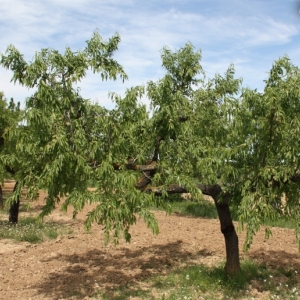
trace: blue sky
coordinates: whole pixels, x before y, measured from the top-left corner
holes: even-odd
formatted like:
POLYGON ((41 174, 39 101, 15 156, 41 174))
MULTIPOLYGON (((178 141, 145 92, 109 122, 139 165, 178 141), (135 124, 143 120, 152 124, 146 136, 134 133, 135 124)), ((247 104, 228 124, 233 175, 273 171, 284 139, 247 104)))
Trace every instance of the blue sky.
MULTIPOLYGON (((82 96, 110 108, 114 106, 108 98, 108 92, 112 91, 122 95, 126 88, 141 84, 146 84, 148 80, 157 80, 165 74, 161 66, 160 51, 166 45, 172 50, 178 49, 189 42, 202 51, 202 65, 208 77, 213 77, 215 73, 223 74, 232 62, 236 69, 236 77, 243 77, 243 86, 262 90, 266 78, 274 60, 287 54, 295 65, 300 66, 300 1, 292 0, 167 0, 152 0, 148 1, 124 0, 1 0, 0 11, 0 53, 4 53, 9 44, 15 45, 28 61, 32 60, 34 54, 42 48, 50 47, 63 52, 67 45, 75 51, 85 47, 85 41, 91 37, 93 32, 98 29, 103 38, 107 39, 118 31, 121 37, 121 42, 115 57, 128 74, 129 80, 124 83, 120 80, 113 82, 102 82, 99 76, 90 73, 80 84, 82 96)), ((11 97, 22 102, 34 92, 10 82, 12 72, 0 68, 0 91, 4 92, 7 98, 11 97)))

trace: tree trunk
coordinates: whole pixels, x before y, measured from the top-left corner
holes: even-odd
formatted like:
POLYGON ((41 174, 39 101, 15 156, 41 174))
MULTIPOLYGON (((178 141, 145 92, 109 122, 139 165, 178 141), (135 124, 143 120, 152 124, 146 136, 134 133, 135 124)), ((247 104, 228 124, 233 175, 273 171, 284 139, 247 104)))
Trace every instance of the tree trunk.
POLYGON ((3 197, 2 187, 0 184, 0 209, 3 209, 4 208, 3 197))
MULTIPOLYGON (((240 268, 239 249, 238 239, 232 219, 229 207, 229 200, 230 196, 223 193, 221 187, 218 185, 209 185, 198 184, 197 187, 201 190, 203 194, 211 196, 214 200, 218 214, 221 227, 221 231, 223 234, 225 239, 226 257, 225 273, 229 276, 235 274, 241 270, 240 268), (217 201, 220 199, 222 201, 217 201)), ((175 184, 174 184, 167 187, 166 192, 169 194, 189 192, 185 188, 175 184)), ((162 188, 148 186, 144 191, 146 192, 153 193, 158 196, 162 195, 162 188)))
MULTIPOLYGON (((19 210, 20 200, 19 195, 17 201, 12 203, 9 210, 9 222, 13 223, 14 224, 18 223, 18 218, 19 210)), ((17 189, 18 182, 16 182, 13 190, 15 193, 16 187, 17 189)))
POLYGON ((231 214, 229 208, 229 200, 224 197, 219 202, 217 197, 213 197, 217 210, 220 222, 221 227, 221 231, 223 234, 225 239, 226 255, 225 273, 228 275, 232 275, 235 274, 241 270, 240 265, 239 250, 238 237, 234 225, 232 221, 231 214))

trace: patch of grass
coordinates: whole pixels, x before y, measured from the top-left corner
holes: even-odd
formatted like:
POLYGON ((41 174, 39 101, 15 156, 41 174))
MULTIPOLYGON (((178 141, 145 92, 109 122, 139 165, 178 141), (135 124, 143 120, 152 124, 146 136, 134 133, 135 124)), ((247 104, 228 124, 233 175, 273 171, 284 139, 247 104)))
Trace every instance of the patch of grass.
POLYGON ((191 215, 196 217, 200 217, 210 219, 214 219, 218 218, 218 216, 216 208, 214 204, 205 200, 202 200, 198 202, 192 202, 185 206, 185 209, 183 210, 183 214, 186 214, 191 215))
POLYGON ((20 218, 18 223, 15 225, 13 225, 7 221, 0 221, 0 239, 13 239, 17 241, 27 242, 32 243, 38 243, 43 241, 47 239, 55 239, 59 235, 67 233, 66 228, 53 223, 45 223, 33 217, 28 217, 24 218, 20 218))
POLYGON ((280 215, 278 218, 278 219, 273 220, 269 219, 265 219, 263 222, 265 226, 266 225, 272 227, 276 227, 287 228, 294 229, 296 228, 296 224, 293 218, 284 215, 280 215))
POLYGON ((112 299, 117 300, 132 299, 130 298, 139 299, 145 299, 149 300, 152 299, 156 299, 150 295, 151 291, 149 290, 143 290, 137 286, 134 286, 130 284, 119 288, 109 290, 109 291, 100 294, 102 298, 99 298, 103 300, 108 300, 112 299))
POLYGON ((115 299, 119 300, 128 299, 151 299, 168 300, 207 299, 207 300, 216 299, 299 299, 300 295, 300 275, 294 270, 272 269, 267 268, 252 261, 247 260, 242 262, 242 271, 236 275, 231 277, 227 277, 224 272, 224 265, 219 265, 215 267, 208 267, 204 265, 194 265, 171 271, 168 275, 152 277, 142 284, 143 289, 140 288, 138 283, 132 284, 109 290, 101 294, 97 294, 103 299, 115 299))
MULTIPOLYGON (((262 221, 262 225, 268 226, 271 227, 278 227, 285 228, 294 229, 296 228, 296 224, 294 220, 294 219, 287 215, 282 214, 280 211, 277 211, 277 217, 272 219, 270 218, 266 218, 263 220, 262 221)), ((238 207, 235 205, 231 205, 230 208, 231 213, 233 221, 238 221, 238 207)))
MULTIPOLYGON (((217 211, 214 203, 212 203, 206 200, 195 201, 185 200, 180 197, 180 195, 170 195, 167 202, 171 208, 171 212, 175 212, 182 215, 186 215, 190 216, 211 219, 217 219, 218 217, 217 211)), ((263 219, 262 225, 273 227, 277 227, 295 229, 296 224, 293 219, 288 216, 282 214, 278 211, 278 218, 274 219, 263 219)), ((232 205, 230 207, 231 214, 234 221, 238 221, 237 207, 232 205)), ((161 206, 155 209, 163 209, 161 206)))
POLYGON ((214 219, 218 218, 217 211, 215 205, 205 200, 201 200, 196 202, 184 200, 182 201, 174 201, 169 203, 171 207, 171 212, 176 212, 180 214, 185 215, 210 219, 214 219))
POLYGON ((300 277, 294 270, 287 277, 284 270, 269 270, 263 266, 259 265, 252 261, 242 261, 242 271, 232 277, 225 276, 223 265, 215 267, 208 267, 203 265, 197 266, 189 266, 165 276, 160 276, 153 279, 152 282, 154 288, 161 292, 160 300, 195 299, 248 299, 255 298, 255 294, 262 293, 269 299, 299 299, 300 293, 299 283, 300 277))
MULTIPOLYGON (((167 202, 171 208, 171 212, 175 212, 180 214, 185 215, 210 219, 214 219, 218 218, 218 216, 216 208, 214 204, 206 200, 194 201, 186 200, 181 197, 180 194, 172 194, 174 195, 169 195, 168 198, 167 202)), ((159 210, 164 208, 160 207, 157 207, 159 208, 154 208, 152 209, 157 209, 159 210)))
POLYGON ((225 296, 233 297, 235 299, 240 297, 245 289, 248 282, 253 279, 259 276, 259 270, 255 264, 247 262, 243 262, 243 270, 235 276, 229 278, 225 275, 223 266, 213 267, 211 268, 204 265, 196 266, 189 266, 175 272, 165 277, 158 277, 154 280, 153 285, 155 288, 162 289, 164 294, 161 299, 221 299, 225 296))

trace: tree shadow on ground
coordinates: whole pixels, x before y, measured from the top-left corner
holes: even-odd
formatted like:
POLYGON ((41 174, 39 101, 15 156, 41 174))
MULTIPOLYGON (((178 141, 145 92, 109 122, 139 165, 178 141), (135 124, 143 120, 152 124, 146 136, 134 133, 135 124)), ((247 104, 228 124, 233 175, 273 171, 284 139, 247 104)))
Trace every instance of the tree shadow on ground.
POLYGON ((293 269, 300 273, 300 254, 294 254, 286 252, 282 250, 266 250, 262 248, 259 249, 254 251, 250 252, 247 256, 251 259, 255 260, 260 264, 272 269, 280 269, 278 268, 287 269, 293 269))
POLYGON ((81 254, 59 255, 56 257, 40 261, 46 265, 49 264, 54 260, 63 262, 67 262, 67 266, 59 270, 50 270, 46 278, 41 282, 33 287, 37 292, 38 295, 54 299, 67 298, 73 296, 73 299, 83 299, 80 297, 90 296, 100 291, 107 293, 117 287, 124 286, 147 280, 150 276, 166 274, 181 263, 185 263, 199 255, 204 256, 212 255, 208 250, 201 253, 193 254, 182 249, 182 243, 179 239, 177 242, 160 245, 153 245, 136 250, 132 250, 127 248, 120 248, 112 254, 108 251, 96 249, 89 250, 85 253, 81 254))
MULTIPOLYGON (((42 260, 41 261, 46 267, 50 265, 55 261, 57 267, 60 261, 63 267, 58 267, 48 270, 46 276, 41 282, 31 287, 36 290, 37 295, 50 299, 63 299, 73 297, 70 299, 82 299, 86 296, 90 296, 95 295, 100 292, 109 299, 113 299, 114 291, 115 288, 126 287, 127 293, 129 289, 131 294, 138 293, 144 293, 143 296, 147 298, 147 293, 151 293, 151 285, 147 284, 147 279, 157 275, 164 275, 169 273, 175 268, 192 261, 200 256, 204 258, 213 254, 207 249, 202 249, 202 251, 195 253, 188 252, 182 246, 182 242, 179 240, 172 243, 167 243, 163 245, 153 245, 134 250, 123 247, 118 248, 111 252, 107 249, 91 249, 79 254, 59 255, 42 260), (142 291, 139 287, 139 282, 143 282, 147 289, 142 291)), ((248 257, 271 269, 278 270, 298 270, 300 274, 300 264, 299 255, 288 253, 284 251, 267 251, 262 248, 249 253, 248 257)), ((295 280, 300 283, 300 275, 295 280)), ((126 299, 125 295, 122 299, 126 299)))

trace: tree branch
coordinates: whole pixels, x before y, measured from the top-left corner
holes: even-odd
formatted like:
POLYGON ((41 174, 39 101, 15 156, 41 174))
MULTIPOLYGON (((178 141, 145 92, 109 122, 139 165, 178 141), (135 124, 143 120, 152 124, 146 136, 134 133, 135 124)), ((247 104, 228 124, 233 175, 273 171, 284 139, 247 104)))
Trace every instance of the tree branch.
MULTIPOLYGON (((216 201, 220 195, 221 195, 222 191, 221 187, 218 185, 208 185, 198 184, 197 187, 201 190, 202 194, 210 196, 216 201)), ((165 190, 166 193, 171 194, 182 193, 186 193, 189 191, 184 187, 180 186, 176 184, 173 184, 168 186, 165 190)), ((149 193, 153 193, 157 196, 161 196, 163 193, 163 188, 159 187, 156 187, 150 186, 146 188, 145 187, 144 191, 149 193)))
POLYGON ((121 170, 122 168, 122 166, 128 170, 133 170, 145 172, 148 171, 156 171, 157 169, 157 165, 156 161, 151 161, 150 164, 144 165, 138 165, 132 162, 130 162, 124 165, 116 163, 113 164, 114 169, 117 170, 121 170))

